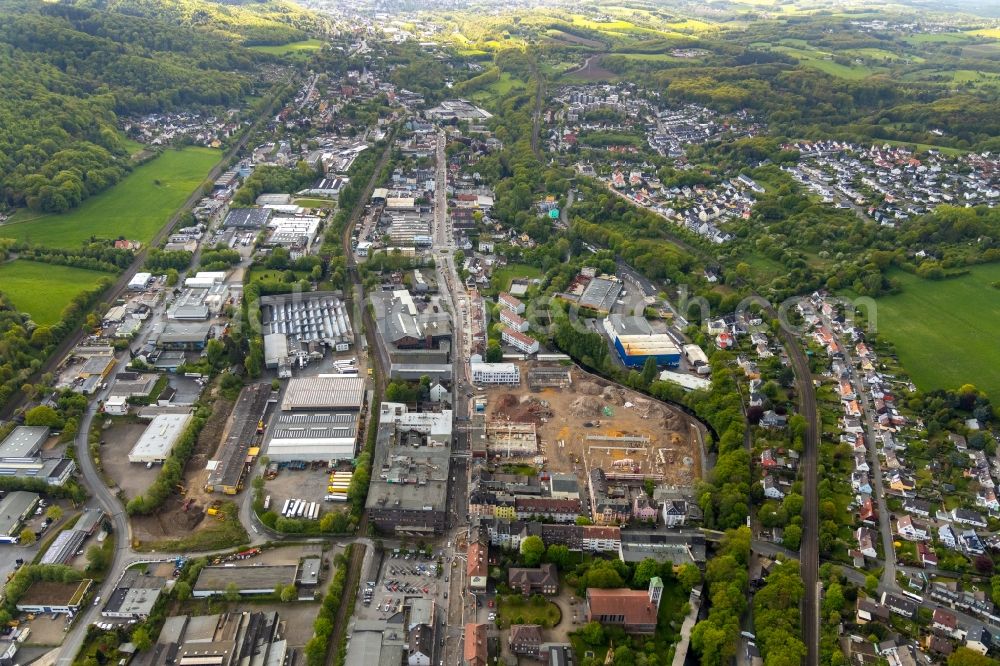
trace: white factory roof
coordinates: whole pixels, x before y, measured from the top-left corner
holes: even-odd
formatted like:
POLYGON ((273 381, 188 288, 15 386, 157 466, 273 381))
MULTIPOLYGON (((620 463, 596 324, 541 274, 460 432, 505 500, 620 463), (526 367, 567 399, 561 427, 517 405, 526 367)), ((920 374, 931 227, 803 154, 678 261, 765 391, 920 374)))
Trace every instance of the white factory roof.
POLYGON ((659 374, 660 381, 668 381, 679 385, 687 390, 694 390, 709 389, 711 386, 711 380, 702 377, 680 372, 665 370, 659 374))
POLYGON ((137 272, 130 281, 128 286, 131 288, 144 288, 152 278, 152 274, 148 272, 137 272))
POLYGON ((130 462, 141 462, 160 461, 166 459, 181 434, 191 418, 190 412, 183 414, 160 414, 155 417, 130 452, 128 457, 130 462))
POLYGON ((365 388, 365 379, 355 376, 322 376, 324 377, 296 378, 289 381, 282 404, 282 411, 307 410, 325 410, 341 408, 360 409, 364 402, 365 388))

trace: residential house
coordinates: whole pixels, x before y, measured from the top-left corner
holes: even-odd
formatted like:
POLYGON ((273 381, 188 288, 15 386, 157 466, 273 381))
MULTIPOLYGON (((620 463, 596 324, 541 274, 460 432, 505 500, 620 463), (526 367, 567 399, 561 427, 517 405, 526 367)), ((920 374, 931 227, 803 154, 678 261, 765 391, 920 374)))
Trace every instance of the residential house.
POLYGON ((945 608, 939 607, 934 610, 932 618, 932 629, 954 638, 961 638, 961 632, 958 627, 957 618, 955 614, 945 608))
POLYGON ((991 512, 995 512, 1000 511, 1000 501, 998 501, 995 491, 990 488, 981 488, 978 492, 976 500, 976 505, 986 509, 991 512))
POLYGON ((984 626, 978 624, 967 628, 964 646, 985 656, 992 645, 992 639, 991 635, 984 626))
POLYGON ((541 627, 536 624, 518 624, 511 625, 508 640, 508 644, 513 654, 529 657, 533 659, 538 659, 540 654, 540 646, 542 642, 541 627))
POLYGON ((952 510, 951 515, 951 519, 958 524, 967 525, 971 525, 975 527, 983 528, 987 528, 987 522, 979 513, 963 508, 957 508, 952 510))
POLYGON ((469 546, 467 552, 467 569, 468 585, 471 590, 485 590, 487 585, 488 565, 488 545, 483 544, 478 541, 473 541, 469 546))
POLYGON ((856 492, 868 495, 872 495, 872 487, 870 483, 869 476, 866 472, 859 472, 857 471, 852 473, 851 478, 852 489, 856 492))
POLYGON ((925 524, 916 521, 911 517, 907 515, 897 517, 896 532, 905 539, 911 541, 924 541, 930 538, 929 533, 925 524))
POLYGON ((917 603, 899 595, 883 592, 881 600, 882 604, 886 606, 891 612, 906 618, 911 618, 915 616, 917 608, 917 603))
POLYGON ((537 593, 548 595, 554 595, 558 593, 559 581, 557 569, 554 564, 547 563, 535 568, 510 568, 508 572, 508 584, 512 590, 519 592, 527 597, 537 593))
POLYGON ((939 541, 945 546, 951 549, 955 549, 957 545, 957 539, 955 534, 950 525, 944 524, 939 527, 938 536, 939 541))
POLYGON ((869 496, 864 499, 859 509, 858 515, 859 521, 866 525, 875 526, 878 519, 878 512, 871 497, 869 496))
POLYGON ((925 648, 933 654, 940 655, 944 658, 949 657, 954 650, 952 642, 945 638, 930 633, 926 638, 924 644, 925 648))
POLYGON ((670 500, 664 502, 662 509, 662 515, 665 526, 670 527, 680 527, 684 525, 687 517, 687 502, 680 500, 670 500))
POLYGON ((899 470, 894 470, 889 477, 889 486, 892 490, 903 493, 911 491, 915 489, 915 483, 912 477, 908 474, 899 470))
POLYGON ((760 427, 771 428, 784 428, 787 422, 787 416, 782 414, 778 414, 772 410, 768 410, 763 415, 759 423, 760 427))
POLYGON ((856 604, 856 619, 858 624, 863 624, 874 621, 888 621, 890 617, 890 612, 886 607, 871 599, 858 596, 856 604))
POLYGON ((487 625, 484 623, 467 623, 465 626, 464 639, 464 645, 462 666, 487 666, 488 662, 487 625))
POLYGON ((973 555, 980 555, 985 553, 985 548, 981 540, 974 530, 968 529, 962 531, 959 535, 958 542, 962 550, 968 554, 973 555))
POLYGON ((417 624, 409 633, 407 648, 407 666, 431 666, 433 657, 434 645, 434 632, 432 627, 427 624, 417 624))
POLYGON ((784 498, 785 494, 778 484, 776 479, 772 476, 768 476, 763 479, 763 488, 764 496, 770 499, 780 500, 784 498))
POLYGON ((910 497, 912 498, 906 498, 903 503, 903 509, 908 512, 922 518, 929 518, 932 510, 932 506, 930 502, 920 499, 910 497))
POLYGON ((635 496, 633 501, 632 516, 634 520, 643 521, 649 521, 656 522, 658 511, 656 503, 653 499, 644 494, 635 496))
POLYGON ((938 563, 938 558, 932 546, 922 542, 918 542, 916 545, 917 555, 920 560, 922 565, 926 567, 936 567, 938 563))
POLYGON ((865 557, 872 558, 877 558, 877 552, 875 544, 875 534, 872 529, 865 527, 860 527, 855 532, 855 537, 858 544, 858 549, 865 557))

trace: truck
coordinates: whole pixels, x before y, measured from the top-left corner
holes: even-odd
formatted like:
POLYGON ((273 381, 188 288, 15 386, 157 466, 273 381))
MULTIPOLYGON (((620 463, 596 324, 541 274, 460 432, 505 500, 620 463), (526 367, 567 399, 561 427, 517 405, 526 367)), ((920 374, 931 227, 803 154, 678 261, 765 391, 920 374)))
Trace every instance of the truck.
POLYGON ((265 511, 269 509, 270 507, 271 500, 271 496, 267 495, 264 500, 263 507, 265 511))

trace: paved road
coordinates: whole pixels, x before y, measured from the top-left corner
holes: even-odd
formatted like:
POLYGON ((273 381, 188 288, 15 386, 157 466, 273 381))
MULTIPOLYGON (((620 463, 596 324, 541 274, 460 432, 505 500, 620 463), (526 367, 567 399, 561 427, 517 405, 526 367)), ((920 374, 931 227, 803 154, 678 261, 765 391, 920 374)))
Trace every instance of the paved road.
POLYGON ((890 512, 886 503, 884 485, 880 459, 877 451, 875 438, 876 432, 874 413, 869 394, 862 382, 861 373, 857 371, 850 347, 834 330, 831 321, 826 317, 825 322, 828 329, 833 333, 844 356, 845 363, 851 372, 851 382, 858 401, 861 405, 866 429, 866 446, 871 468, 869 475, 879 514, 879 529, 883 548, 884 558, 881 584, 895 588, 896 574, 896 560, 890 518, 890 512))

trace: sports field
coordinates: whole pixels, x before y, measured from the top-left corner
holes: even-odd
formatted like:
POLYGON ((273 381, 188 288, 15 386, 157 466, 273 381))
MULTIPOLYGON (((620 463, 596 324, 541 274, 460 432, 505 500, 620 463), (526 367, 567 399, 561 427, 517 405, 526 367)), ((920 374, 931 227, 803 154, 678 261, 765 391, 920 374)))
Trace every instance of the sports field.
POLYGON ((37 324, 48 325, 59 321, 63 310, 73 297, 80 292, 94 287, 101 278, 114 276, 108 273, 24 260, 16 260, 0 264, 0 289, 11 301, 19 311, 27 312, 37 324))
POLYGON ((965 383, 973 383, 995 400, 1000 400, 1000 347, 996 340, 996 332, 1000 326, 1000 290, 990 285, 1000 280, 1000 263, 972 267, 969 275, 942 281, 924 280, 907 273, 897 272, 892 275, 902 283, 903 293, 877 299, 877 330, 879 335, 894 343, 901 362, 920 389, 946 388, 955 389, 965 383))
POLYGON ((6 224, 0 226, 0 237, 7 237, 51 247, 76 248, 92 237, 115 238, 121 236, 147 244, 171 216, 200 185, 221 156, 221 151, 199 147, 189 147, 181 150, 168 149, 152 160, 138 167, 115 186, 84 201, 82 205, 64 214, 50 214, 21 210, 6 224))

